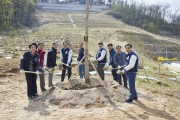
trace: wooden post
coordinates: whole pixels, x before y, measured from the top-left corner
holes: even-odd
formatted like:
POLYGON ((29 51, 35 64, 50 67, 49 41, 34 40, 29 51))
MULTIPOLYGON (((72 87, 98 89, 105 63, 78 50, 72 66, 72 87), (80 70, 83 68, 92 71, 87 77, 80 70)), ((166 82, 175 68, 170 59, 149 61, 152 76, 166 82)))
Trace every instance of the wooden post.
POLYGON ((86 0, 86 11, 85 26, 85 34, 84 38, 85 50, 85 83, 89 83, 90 82, 89 69, 89 58, 88 43, 88 27, 89 13, 89 8, 90 10, 89 4, 89 0, 86 0))

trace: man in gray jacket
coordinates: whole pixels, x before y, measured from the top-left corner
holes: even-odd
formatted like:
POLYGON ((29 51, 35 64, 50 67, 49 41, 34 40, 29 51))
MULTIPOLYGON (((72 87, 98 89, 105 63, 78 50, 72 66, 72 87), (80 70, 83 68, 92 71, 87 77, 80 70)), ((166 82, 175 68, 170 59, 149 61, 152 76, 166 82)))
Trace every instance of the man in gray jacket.
MULTIPOLYGON (((122 66, 126 65, 126 60, 125 62, 126 57, 126 53, 121 51, 121 46, 118 45, 116 48, 116 52, 117 51, 113 58, 114 63, 116 66, 116 67, 120 69, 122 66)), ((122 75, 117 75, 117 83, 118 81, 121 86, 122 84, 121 76, 123 77, 124 85, 125 88, 129 88, 127 86, 127 78, 126 74, 122 74, 122 75)))

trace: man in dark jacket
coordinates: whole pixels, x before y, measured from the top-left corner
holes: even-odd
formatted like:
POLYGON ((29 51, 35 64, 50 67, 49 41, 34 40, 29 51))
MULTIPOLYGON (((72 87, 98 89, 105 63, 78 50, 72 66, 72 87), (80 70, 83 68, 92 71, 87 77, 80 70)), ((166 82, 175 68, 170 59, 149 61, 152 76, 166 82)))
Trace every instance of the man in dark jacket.
POLYGON ((21 59, 20 68, 20 72, 26 71, 25 76, 26 76, 27 86, 27 91, 28 99, 30 100, 38 96, 37 93, 37 83, 36 85, 37 74, 39 74, 39 56, 40 55, 36 54, 37 44, 35 43, 33 43, 30 45, 29 46, 30 51, 26 52, 21 59), (30 72, 36 72, 36 74, 34 73, 27 73, 30 72))
POLYGON ((65 78, 66 68, 68 71, 68 79, 70 79, 72 73, 71 69, 72 71, 71 66, 73 53, 71 49, 69 47, 67 42, 64 42, 63 45, 64 46, 61 50, 61 58, 60 58, 63 65, 62 76, 61 81, 63 82, 65 78))
MULTIPOLYGON (((82 63, 80 64, 78 70, 79 68, 79 74, 80 78, 85 78, 85 68, 84 61, 85 61, 84 56, 84 50, 83 43, 80 43, 79 46, 78 56, 77 61, 79 62, 82 61, 82 63), (83 59, 83 60, 82 60, 82 59, 83 59)), ((78 63, 78 64, 79 64, 80 63, 78 63)))
MULTIPOLYGON (((114 64, 115 64, 117 68, 121 68, 122 66, 126 65, 126 64, 125 60, 126 56, 125 52, 122 52, 121 50, 121 46, 117 46, 116 49, 117 51, 113 58, 114 58, 114 64)), ((122 78, 120 77, 123 77, 124 85, 125 88, 127 88, 127 78, 126 74, 121 74, 123 75, 117 75, 117 79, 120 85, 122 85, 122 79, 121 81, 122 78)))
MULTIPOLYGON (((44 43, 40 42, 39 44, 38 42, 38 48, 36 52, 39 56, 40 58, 39 71, 42 73, 44 73, 45 68, 46 70, 47 57, 46 53, 43 49, 44 47, 44 43)), ((40 79, 40 87, 42 91, 46 91, 45 86, 45 75, 43 74, 41 74, 39 75, 40 79)))
MULTIPOLYGON (((116 64, 115 66, 114 61, 113 59, 115 58, 113 58, 116 53, 115 49, 113 48, 113 44, 111 43, 110 42, 107 46, 109 50, 110 55, 109 59, 110 61, 111 62, 107 63, 107 67, 109 67, 111 64, 112 68, 116 68, 116 64)), ((114 69, 112 69, 112 75, 114 80, 117 81, 117 77, 116 70, 114 69)))
POLYGON ((57 42, 53 42, 52 45, 52 49, 48 52, 47 59, 47 65, 48 69, 52 70, 49 74, 49 77, 48 86, 51 87, 53 86, 52 82, 53 76, 53 70, 56 65, 57 66, 56 62, 57 54, 57 50, 58 46, 57 42))
POLYGON ((107 52, 105 48, 104 49, 103 44, 101 41, 99 44, 98 42, 99 50, 97 52, 96 58, 97 62, 98 60, 97 71, 103 81, 105 78, 104 69, 103 69, 107 61, 107 52))

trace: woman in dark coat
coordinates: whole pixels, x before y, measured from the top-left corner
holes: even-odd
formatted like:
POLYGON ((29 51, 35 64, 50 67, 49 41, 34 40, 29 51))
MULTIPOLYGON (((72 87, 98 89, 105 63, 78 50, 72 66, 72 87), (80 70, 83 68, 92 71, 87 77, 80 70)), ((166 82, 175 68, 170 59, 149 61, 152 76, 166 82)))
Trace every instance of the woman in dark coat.
POLYGON ((25 72, 25 75, 27 83, 27 95, 29 100, 30 100, 38 96, 37 93, 37 83, 36 85, 37 74, 39 74, 39 55, 36 53, 37 45, 36 43, 33 43, 29 45, 29 51, 24 53, 23 57, 21 58, 20 71, 20 72, 27 71, 31 72, 35 72, 36 73, 31 73, 25 72))

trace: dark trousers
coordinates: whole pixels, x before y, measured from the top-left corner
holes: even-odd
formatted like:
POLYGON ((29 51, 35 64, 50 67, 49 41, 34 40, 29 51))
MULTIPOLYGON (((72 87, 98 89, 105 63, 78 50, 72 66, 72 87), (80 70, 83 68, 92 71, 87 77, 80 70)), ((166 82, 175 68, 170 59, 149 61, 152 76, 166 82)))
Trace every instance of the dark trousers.
POLYGON ((111 73, 112 71, 113 80, 117 81, 118 83, 117 76, 117 72, 116 74, 117 70, 112 70, 111 73))
POLYGON ((115 73, 118 71, 116 70, 112 70, 112 75, 114 80, 120 84, 122 85, 122 79, 123 77, 124 87, 127 87, 127 75, 126 74, 122 74, 122 75, 115 73))
POLYGON ((124 87, 127 87, 127 75, 125 74, 120 74, 119 76, 118 74, 118 78, 119 84, 123 85, 122 84, 122 79, 123 77, 124 87))
POLYGON ((81 65, 80 64, 78 69, 80 78, 85 78, 85 64, 83 62, 81 65))
POLYGON ((27 93, 28 97, 35 96, 37 93, 37 83, 36 85, 37 75, 35 74, 29 73, 25 73, 27 84, 27 93))
MULTIPOLYGON (((42 91, 45 89, 45 75, 43 74, 39 74, 40 82, 40 87, 42 91)), ((39 72, 44 73, 44 70, 40 69, 39 68, 39 72)))
MULTIPOLYGON (((52 79, 53 81, 53 71, 51 72, 49 72, 48 83, 49 88, 51 86, 53 86, 52 79)), ((52 68, 48 67, 50 68, 47 69, 54 69, 52 68)))
POLYGON ((105 65, 106 64, 98 64, 97 68, 97 72, 98 72, 102 80, 106 79, 105 78, 104 69, 103 69, 105 65))
POLYGON ((72 71, 71 67, 66 67, 68 66, 64 65, 63 66, 62 74, 61 81, 64 81, 66 72, 66 68, 68 72, 68 79, 70 79, 72 72, 72 71))
POLYGON ((130 94, 129 99, 132 100, 136 97, 137 97, 137 93, 135 87, 135 85, 136 73, 127 73, 127 76, 129 84, 130 94))

